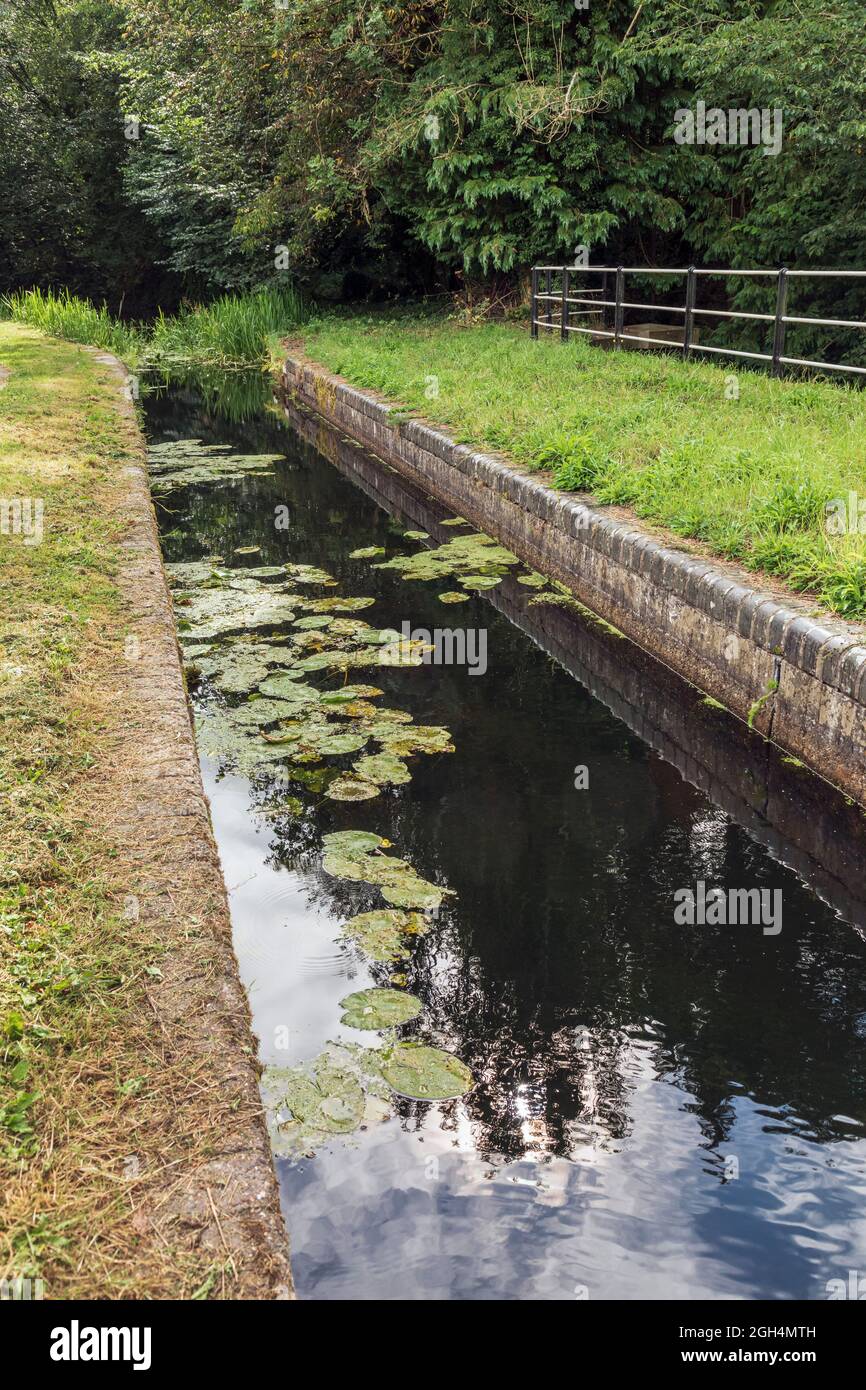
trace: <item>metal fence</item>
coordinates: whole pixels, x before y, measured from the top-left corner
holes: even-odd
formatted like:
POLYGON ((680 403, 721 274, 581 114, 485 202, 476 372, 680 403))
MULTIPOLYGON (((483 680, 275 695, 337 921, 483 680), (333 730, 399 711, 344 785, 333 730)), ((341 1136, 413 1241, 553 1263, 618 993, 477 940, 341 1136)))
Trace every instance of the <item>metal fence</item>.
POLYGON ((682 339, 668 344, 678 348, 685 359, 697 352, 768 362, 777 377, 789 366, 866 375, 866 367, 788 356, 784 355, 787 325, 809 325, 820 328, 866 329, 866 321, 802 316, 787 314, 788 289, 792 279, 811 277, 849 279, 866 279, 866 270, 777 270, 672 268, 544 265, 532 267, 531 310, 531 336, 537 339, 539 330, 558 331, 564 341, 573 333, 587 334, 598 340, 610 340, 615 347, 634 343, 661 348, 666 340, 629 333, 624 325, 624 311, 644 311, 682 316, 682 339), (764 277, 776 282, 775 313, 759 313, 695 306, 698 277, 733 277, 764 277), (723 346, 714 346, 696 341, 696 321, 704 317, 751 321, 774 325, 772 352, 755 352, 723 346), (685 279, 685 301, 682 305, 641 303, 625 299, 625 279, 626 275, 680 277, 685 279), (602 275, 601 287, 572 294, 572 276, 602 275), (597 326, 577 326, 571 320, 576 317, 595 318, 597 326), (611 276, 614 284, 614 298, 609 298, 611 276), (613 310, 613 325, 610 329, 608 310, 613 310), (556 276, 561 277, 558 289, 553 282, 556 276))

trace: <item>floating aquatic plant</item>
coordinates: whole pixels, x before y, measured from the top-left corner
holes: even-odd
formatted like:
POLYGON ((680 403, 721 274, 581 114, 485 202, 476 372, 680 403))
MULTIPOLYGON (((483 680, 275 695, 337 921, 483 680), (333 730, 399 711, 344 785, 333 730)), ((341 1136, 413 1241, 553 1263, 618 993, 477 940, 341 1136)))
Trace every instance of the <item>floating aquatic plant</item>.
POLYGON ((383 753, 362 757, 353 764, 355 770, 360 776, 381 786, 388 785, 401 785, 411 781, 411 774, 405 762, 392 754, 383 753))
POLYGON ((410 912, 394 908, 384 908, 355 915, 342 925, 341 934, 353 940, 371 960, 379 962, 392 962, 405 958, 407 954, 403 944, 405 935, 422 935, 429 927, 431 921, 418 912, 410 912))
POLYGON ((473 1081, 472 1073, 466 1065, 456 1057, 440 1049, 416 1043, 404 1043, 395 1046, 382 1065, 382 1076, 395 1091, 411 1098, 426 1100, 439 1100, 459 1097, 471 1088, 473 1081))
MULTIPOLYGON (((318 1057, 297 1068, 266 1067, 261 1080, 261 1091, 273 1149, 279 1157, 310 1155, 323 1144, 350 1135, 387 1119, 393 1112, 394 1094, 427 1101, 454 1099, 466 1093, 474 1083, 471 1071, 456 1057, 438 1048, 409 1042, 375 1048, 329 1043, 318 1057)), ((348 998, 344 1004, 365 995, 396 992, 372 990, 348 998)), ((404 1001, 412 996, 398 995, 404 1001)))
POLYGON ((381 852, 389 843, 369 832, 335 832, 324 837, 325 854, 323 860, 323 869, 330 875, 377 885, 381 888, 383 896, 392 906, 430 911, 437 909, 444 895, 452 892, 423 879, 407 861, 381 852))
POLYGON ((398 1026, 415 1018, 421 1013, 422 1003, 413 995, 387 988, 377 987, 356 992, 345 997, 339 1004, 345 1011, 341 1020, 344 1025, 362 1030, 381 1030, 398 1026))
POLYGON ((187 439, 150 445, 147 454, 152 493, 162 495, 180 487, 224 481, 250 474, 265 474, 273 472, 273 465, 283 459, 283 455, 273 454, 244 455, 234 452, 231 445, 204 444, 201 440, 187 439))
POLYGON ((379 795, 381 790, 377 784, 360 777, 353 773, 343 773, 330 784, 326 791, 326 795, 333 800, 350 802, 361 801, 371 799, 379 795))

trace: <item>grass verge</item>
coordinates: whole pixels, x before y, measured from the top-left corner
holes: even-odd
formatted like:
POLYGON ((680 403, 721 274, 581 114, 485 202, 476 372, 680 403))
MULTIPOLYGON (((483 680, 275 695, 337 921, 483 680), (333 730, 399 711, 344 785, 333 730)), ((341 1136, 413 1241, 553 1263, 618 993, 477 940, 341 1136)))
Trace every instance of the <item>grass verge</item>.
POLYGON ((308 355, 360 387, 373 388, 412 411, 449 427, 460 442, 503 452, 524 468, 549 470, 555 487, 589 493, 598 504, 623 506, 678 535, 702 542, 715 553, 780 579, 796 590, 814 592, 824 606, 845 617, 866 619, 866 394, 837 382, 773 380, 767 374, 644 352, 609 352, 581 341, 531 340, 525 327, 502 324, 463 327, 444 319, 333 316, 312 321, 301 334, 308 355))
MULTIPOLYGON (((133 419, 119 409, 119 387, 109 368, 78 348, 46 340, 33 329, 0 322, 0 363, 11 373, 0 395, 0 499, 15 499, 32 521, 31 501, 41 503, 40 525, 20 525, 6 506, 0 545, 0 793, 4 808, 0 832, 0 1279, 41 1278, 47 1297, 216 1297, 237 1287, 238 1260, 206 1241, 185 1190, 169 1185, 198 1166, 221 1201, 209 1164, 243 1111, 243 1086, 226 1084, 212 1058, 183 1044, 187 1013, 199 1013, 187 943, 209 960, 215 953, 206 917, 184 882, 169 882, 164 916, 130 915, 130 868, 122 849, 131 840, 136 870, 155 892, 166 878, 167 849, 150 849, 144 812, 128 795, 142 757, 171 757, 171 750, 141 748, 123 671, 129 616, 117 581, 121 550, 130 528, 124 462, 141 462, 141 441, 133 419), (164 1026, 154 1000, 174 969, 189 1001, 172 1030, 164 1026)), ((192 864, 194 884, 205 881, 205 865, 192 864)), ((218 983, 206 981, 206 997, 218 997, 218 983)))

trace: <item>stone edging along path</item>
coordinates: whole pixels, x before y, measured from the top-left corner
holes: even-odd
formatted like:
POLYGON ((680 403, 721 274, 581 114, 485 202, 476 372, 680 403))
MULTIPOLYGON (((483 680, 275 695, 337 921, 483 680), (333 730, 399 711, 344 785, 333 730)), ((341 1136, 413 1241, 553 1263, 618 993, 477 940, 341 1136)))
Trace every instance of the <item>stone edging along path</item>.
MULTIPOLYGON (((172 943, 147 991, 156 1029, 175 1059, 203 1076, 201 1090, 212 1099, 202 1112, 211 1126, 205 1159, 175 1166, 151 1207, 150 1220, 232 1268, 229 1298, 284 1299, 293 1297, 287 1238, 260 1097, 249 1007, 232 947, 229 907, 198 760, 167 581, 164 572, 142 443, 142 464, 125 467, 128 527, 121 543, 117 582, 138 657, 118 664, 126 717, 122 781, 111 780, 107 821, 142 917, 165 922, 165 939, 172 943)), ((116 372, 126 387, 121 408, 134 415, 125 367, 112 355, 98 352, 96 359, 116 372)))
POLYGON ((285 360, 281 375, 287 392, 418 483, 533 566, 565 584, 590 610, 648 651, 862 805, 866 806, 866 638, 863 627, 827 616, 813 617, 810 605, 792 595, 756 589, 754 576, 724 561, 701 558, 660 542, 635 524, 587 504, 576 495, 555 491, 537 478, 500 459, 453 442, 446 433, 418 419, 402 419, 396 407, 354 387, 296 352, 285 360))

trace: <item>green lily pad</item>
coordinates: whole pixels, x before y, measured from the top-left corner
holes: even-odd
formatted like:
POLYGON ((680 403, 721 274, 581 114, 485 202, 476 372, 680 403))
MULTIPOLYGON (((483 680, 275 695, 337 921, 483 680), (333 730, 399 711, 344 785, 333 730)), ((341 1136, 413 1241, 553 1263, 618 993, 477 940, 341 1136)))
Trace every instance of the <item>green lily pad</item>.
POLYGON ((386 728, 380 733, 378 726, 372 736, 383 745, 384 750, 396 756, 403 756, 420 752, 430 754, 456 751, 449 732, 446 728, 438 726, 414 726, 408 727, 386 728))
POLYGON ((370 559, 376 557, 385 553, 385 548, 376 545, 358 549, 350 553, 349 558, 357 560, 360 559, 370 559))
POLYGON ((342 755, 358 751, 367 743, 367 734, 328 732, 326 726, 321 733, 317 732, 312 738, 313 746, 323 755, 342 755))
POLYGON ((292 702, 266 698, 255 698, 227 711, 227 716, 240 727, 255 729, 264 727, 290 717, 298 708, 292 702))
POLYGON ((331 799, 339 801, 358 801, 372 799, 380 794, 380 787, 374 783, 349 773, 341 775, 330 784, 325 794, 331 799))
POLYGON ((379 785, 401 785, 411 781, 411 774, 405 763, 394 755, 385 752, 359 759, 353 765, 356 772, 362 777, 379 785))
POLYGON ((470 601, 471 595, 466 593, 462 593, 455 591, 449 591, 439 595, 439 601, 445 604, 455 604, 470 601))
POLYGON ((414 909, 427 912, 432 911, 439 907, 446 890, 412 874, 408 874, 394 882, 381 884, 382 897, 393 906, 408 909, 414 909))
POLYGON ((322 838, 326 852, 339 854, 360 859, 378 849, 389 846, 389 842, 373 832, 349 830, 328 833, 322 838))
POLYGON ((403 938, 408 935, 421 935, 428 929, 429 925, 422 914, 390 908, 371 911, 357 914, 342 925, 341 934, 354 940, 371 960, 379 962, 395 961, 406 957, 407 953, 403 946, 403 938))
POLYGON ((501 576, 489 575, 468 575, 460 577, 460 581, 466 589, 485 590, 494 587, 501 583, 501 576))
POLYGON ((382 1067, 382 1076, 397 1093, 414 1099, 425 1100, 442 1100, 456 1098, 466 1093, 474 1083, 472 1073, 466 1065, 456 1057, 438 1048, 407 1042, 396 1046, 382 1067))
POLYGON ((461 516, 457 516, 451 518, 442 520, 439 524, 450 527, 470 524, 461 516))
POLYGON ((292 625, 296 628, 303 630, 324 630, 334 621, 332 617, 328 615, 314 615, 316 614, 294 620, 292 625))
POLYGON ((301 673, 282 672, 267 677, 259 683, 259 690, 264 695, 285 701, 293 705, 316 704, 319 700, 319 692, 299 679, 301 673))
POLYGON ((302 598, 297 599, 296 606, 307 612, 329 614, 348 613, 360 611, 375 604, 375 597, 353 597, 339 598, 331 597, 314 599, 302 598))
POLYGON ((532 571, 527 574, 518 576, 518 583, 534 589, 541 589, 546 587, 548 583, 548 579, 543 575, 534 571, 532 571))
POLYGON ((261 546, 256 545, 237 547, 233 550, 233 554, 241 556, 261 554, 261 546))
POLYGON ((408 1022, 420 1014, 422 1007, 421 1002, 413 995, 386 988, 371 988, 350 994, 340 1001, 340 1007, 345 1010, 341 1022, 345 1026, 366 1030, 381 1030, 408 1022))
POLYGON ((383 694, 382 690, 371 685, 355 684, 357 685, 347 685, 338 690, 322 692, 320 698, 323 705, 337 705, 354 701, 370 699, 383 694))
POLYGON ((429 539, 429 533, 423 531, 413 530, 406 530, 403 534, 404 539, 408 540, 421 541, 429 539))
POLYGON ((282 459, 283 455, 245 455, 233 452, 230 445, 205 444, 195 438, 152 444, 148 449, 148 466, 153 493, 161 495, 176 488, 231 479, 249 474, 272 472, 274 463, 282 459))
POLYGON ((307 585, 333 586, 338 582, 327 572, 315 566, 302 564, 287 564, 285 568, 287 573, 295 583, 307 585))

